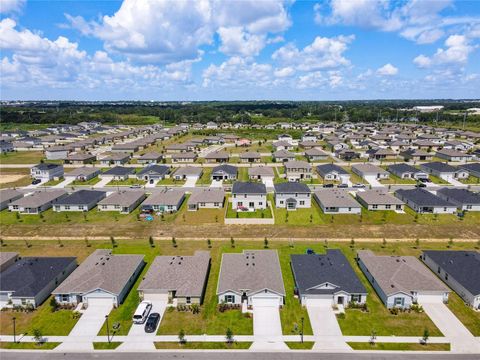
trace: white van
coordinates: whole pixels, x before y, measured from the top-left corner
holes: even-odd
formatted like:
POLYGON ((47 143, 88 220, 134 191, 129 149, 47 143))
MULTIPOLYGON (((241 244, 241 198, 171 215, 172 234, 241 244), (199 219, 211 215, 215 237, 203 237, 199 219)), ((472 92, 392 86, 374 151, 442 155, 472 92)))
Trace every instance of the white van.
POLYGON ((149 301, 142 301, 137 308, 133 317, 133 323, 136 324, 143 324, 146 320, 152 308, 152 303, 149 301))

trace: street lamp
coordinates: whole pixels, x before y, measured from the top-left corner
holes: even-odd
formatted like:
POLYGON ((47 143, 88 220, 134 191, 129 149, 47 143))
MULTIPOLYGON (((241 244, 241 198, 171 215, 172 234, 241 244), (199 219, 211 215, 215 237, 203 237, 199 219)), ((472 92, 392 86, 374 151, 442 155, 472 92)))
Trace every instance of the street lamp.
POLYGON ((109 343, 111 342, 110 338, 109 327, 108 319, 108 315, 105 315, 107 330, 107 338, 109 343))
POLYGON ((304 341, 303 337, 304 335, 304 317, 301 317, 301 343, 305 342, 304 341))
POLYGON ((16 343, 16 317, 14 317, 12 318, 13 322, 13 333, 14 343, 16 343))

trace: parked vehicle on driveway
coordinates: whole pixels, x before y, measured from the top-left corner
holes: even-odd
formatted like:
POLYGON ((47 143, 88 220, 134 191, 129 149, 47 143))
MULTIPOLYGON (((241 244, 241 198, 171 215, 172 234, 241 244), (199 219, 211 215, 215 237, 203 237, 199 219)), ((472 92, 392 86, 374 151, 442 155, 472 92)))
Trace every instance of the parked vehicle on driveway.
POLYGON ((147 333, 151 333, 155 332, 159 323, 160 319, 160 314, 158 313, 153 313, 151 314, 150 314, 145 324, 145 332, 147 333))
POLYGON ((323 187, 326 188, 333 188, 334 186, 334 184, 324 184, 323 187))
POLYGON ((341 184, 340 184, 336 187, 341 188, 348 188, 348 184, 343 183, 341 184))
POLYGON ((365 184, 357 183, 353 185, 353 188, 365 188, 365 184))
POLYGON ((151 310, 152 309, 152 305, 150 301, 142 301, 137 308, 133 317, 133 323, 138 324, 142 324, 146 321, 151 310))
POLYGON ((130 186, 130 188, 134 189, 138 189, 143 187, 139 184, 134 184, 130 186))
POLYGON ((31 184, 34 185, 38 184, 42 181, 39 179, 33 179, 31 184))

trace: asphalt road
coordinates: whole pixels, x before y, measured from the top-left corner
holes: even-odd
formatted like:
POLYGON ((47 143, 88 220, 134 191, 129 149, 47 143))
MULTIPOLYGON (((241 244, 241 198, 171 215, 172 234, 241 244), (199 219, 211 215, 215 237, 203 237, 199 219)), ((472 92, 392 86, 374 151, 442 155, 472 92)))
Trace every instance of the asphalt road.
POLYGON ((478 360, 480 355, 456 354, 435 354, 429 353, 425 354, 399 353, 357 353, 347 354, 335 353, 287 352, 283 353, 275 352, 270 353, 266 352, 256 352, 218 351, 214 352, 202 351, 180 352, 164 352, 140 353, 121 353, 117 352, 101 353, 97 352, 93 353, 67 353, 69 354, 50 352, 46 353, 38 352, 27 352, 0 352, 0 358, 3 360, 58 360, 62 359, 69 360, 88 360, 92 359, 111 360, 124 360, 137 359, 148 360, 152 359, 159 360, 226 360, 324 360, 411 360, 445 360, 449 359, 468 360, 478 360))

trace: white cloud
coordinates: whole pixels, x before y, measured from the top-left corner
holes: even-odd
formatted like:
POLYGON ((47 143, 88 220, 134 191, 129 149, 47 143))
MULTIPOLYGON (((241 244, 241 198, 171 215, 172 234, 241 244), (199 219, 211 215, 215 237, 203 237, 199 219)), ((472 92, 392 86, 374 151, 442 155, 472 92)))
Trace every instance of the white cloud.
POLYGON ((413 61, 418 67, 423 68, 431 67, 433 65, 455 65, 453 66, 463 65, 467 63, 469 55, 475 48, 470 43, 469 39, 464 35, 451 35, 446 40, 444 44, 446 48, 438 48, 436 52, 430 57, 423 55, 423 54, 416 57, 413 61))
POLYGON ((396 67, 389 63, 386 64, 378 69, 377 70, 377 74, 381 75, 382 76, 393 76, 397 74, 399 70, 396 67))
POLYGON ((274 74, 276 77, 283 78, 292 76, 295 73, 295 69, 291 67, 285 67, 281 68, 275 69, 274 74))
POLYGON ((111 16, 104 16, 99 22, 87 21, 81 17, 66 15, 71 26, 79 30, 85 35, 94 36, 102 40, 107 51, 123 54, 134 60, 140 61, 164 63, 197 58, 201 47, 213 44, 214 35, 217 31, 221 41, 220 50, 228 55, 240 55, 247 56, 256 55, 267 45, 267 34, 277 34, 286 30, 291 24, 287 10, 288 2, 271 0, 257 1, 252 0, 227 2, 216 0, 176 0, 174 4, 169 0, 124 0, 119 10, 111 16))
POLYGON ((442 15, 443 11, 453 7, 453 0, 437 0, 433 1, 417 0, 398 1, 398 2, 383 0, 331 0, 321 5, 314 4, 314 18, 317 23, 323 25, 339 24, 377 29, 381 31, 398 31, 402 37, 420 44, 429 44, 437 41, 453 31, 458 32, 460 28, 465 30, 476 24, 480 24, 480 17, 468 16, 459 16, 455 17, 442 15))
POLYGON ((344 57, 344 53, 348 48, 348 44, 354 40, 354 35, 348 36, 341 36, 330 38, 317 36, 311 44, 300 50, 292 43, 286 45, 275 51, 272 55, 272 59, 286 65, 294 66, 301 71, 311 71, 323 69, 335 68, 349 65, 350 61, 344 57))
POLYGON ((9 14, 16 13, 20 13, 23 8, 25 4, 26 0, 1 0, 0 5, 0 13, 6 14, 11 13, 9 14))

